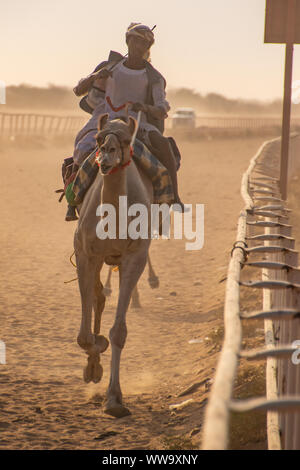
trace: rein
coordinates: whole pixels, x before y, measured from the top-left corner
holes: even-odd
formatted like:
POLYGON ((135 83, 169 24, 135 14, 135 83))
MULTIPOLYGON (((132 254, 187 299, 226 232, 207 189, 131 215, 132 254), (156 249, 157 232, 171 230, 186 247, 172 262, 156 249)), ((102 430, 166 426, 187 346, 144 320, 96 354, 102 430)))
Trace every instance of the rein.
POLYGON ((116 107, 113 105, 111 100, 109 96, 107 96, 106 99, 107 102, 111 108, 114 112, 117 112, 126 108, 131 104, 134 104, 130 101, 118 107, 116 107))

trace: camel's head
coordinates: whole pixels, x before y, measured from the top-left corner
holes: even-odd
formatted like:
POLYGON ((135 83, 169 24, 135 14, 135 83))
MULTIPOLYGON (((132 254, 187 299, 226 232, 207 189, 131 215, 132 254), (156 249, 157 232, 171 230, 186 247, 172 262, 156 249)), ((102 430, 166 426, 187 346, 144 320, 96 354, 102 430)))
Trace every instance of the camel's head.
POLYGON ((130 145, 131 139, 136 127, 136 121, 131 117, 126 121, 118 118, 108 122, 108 114, 104 114, 99 117, 98 126, 98 131, 96 138, 100 153, 99 157, 100 169, 102 175, 110 174, 113 170, 128 164, 131 158, 130 145))

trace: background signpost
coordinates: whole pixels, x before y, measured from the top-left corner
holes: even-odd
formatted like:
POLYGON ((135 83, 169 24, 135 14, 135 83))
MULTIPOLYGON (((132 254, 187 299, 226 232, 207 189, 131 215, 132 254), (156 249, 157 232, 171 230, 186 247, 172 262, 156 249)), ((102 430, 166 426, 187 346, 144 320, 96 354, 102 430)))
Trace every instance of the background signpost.
POLYGON ((283 200, 287 198, 288 163, 289 149, 290 126, 291 106, 292 70, 293 72, 293 44, 300 44, 300 0, 266 0, 265 37, 264 43, 286 43, 285 64, 284 91, 282 126, 281 157, 280 174, 280 187, 283 200))

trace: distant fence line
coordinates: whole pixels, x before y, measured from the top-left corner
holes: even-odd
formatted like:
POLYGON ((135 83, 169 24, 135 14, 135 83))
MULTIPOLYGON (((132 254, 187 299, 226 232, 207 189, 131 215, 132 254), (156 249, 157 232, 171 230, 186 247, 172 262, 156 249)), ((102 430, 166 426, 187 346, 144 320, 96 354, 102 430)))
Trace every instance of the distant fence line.
MULTIPOLYGON (((49 115, 33 113, 0 113, 0 135, 28 135, 48 133, 51 134, 72 134, 82 128, 86 121, 86 118, 79 116, 67 116, 49 115)), ((281 117, 263 117, 227 116, 200 116, 198 115, 196 119, 196 127, 203 127, 225 129, 248 129, 271 128, 275 126, 281 127, 281 117)), ((298 118, 293 118, 291 122, 292 126, 300 126, 300 117, 298 118)), ((167 118, 166 127, 172 129, 172 117, 167 118)))
POLYGON ((79 130, 87 120, 85 118, 77 116, 61 116, 27 113, 22 114, 20 113, 0 113, 0 135, 14 135, 28 135, 49 133, 50 134, 72 134, 79 130))
MULTIPOLYGON (((197 116, 196 121, 197 128, 203 126, 207 127, 220 128, 233 128, 240 129, 245 128, 249 129, 262 128, 268 128, 276 126, 282 127, 282 120, 280 116, 276 117, 240 116, 226 116, 222 117, 218 116, 197 116)), ((298 118, 292 118, 291 124, 295 126, 300 126, 300 117, 298 118)))

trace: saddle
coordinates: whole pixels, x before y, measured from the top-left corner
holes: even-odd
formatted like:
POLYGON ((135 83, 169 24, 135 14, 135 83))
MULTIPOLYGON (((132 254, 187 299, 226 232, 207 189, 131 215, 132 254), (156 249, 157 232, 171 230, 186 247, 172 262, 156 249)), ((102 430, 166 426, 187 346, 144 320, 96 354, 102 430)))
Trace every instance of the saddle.
MULTIPOLYGON (((81 204, 87 191, 94 181, 99 171, 99 167, 96 161, 96 147, 85 159, 78 171, 72 173, 73 157, 69 157, 64 160, 62 167, 62 176, 64 184, 64 189, 56 190, 56 193, 62 193, 59 199, 60 203, 65 195, 69 205, 76 206, 81 204)), ((174 197, 171 180, 167 170, 159 161, 140 140, 136 139, 133 150, 133 158, 135 162, 147 175, 152 181, 154 192, 154 203, 165 203, 172 204, 174 197)), ((181 157, 180 153, 175 141, 172 137, 168 137, 170 143, 176 160, 176 166, 177 172, 180 167, 181 157)))
MULTIPOLYGON (((167 170, 161 163, 147 148, 140 140, 136 139, 133 148, 133 159, 136 164, 149 178, 152 182, 154 195, 154 203, 162 204, 163 203, 172 204, 174 200, 174 194, 171 179, 167 170)), ((66 198, 70 205, 80 205, 83 201, 85 194, 95 179, 99 171, 99 167, 96 161, 96 153, 97 149, 94 149, 92 153, 85 159, 75 176, 74 180, 70 182, 66 181, 68 185, 65 192, 66 198)))
POLYGON ((61 193, 59 200, 60 203, 65 195, 68 202, 72 198, 72 194, 71 190, 72 184, 76 176, 77 172, 72 172, 73 164, 74 162, 73 157, 69 157, 65 159, 62 165, 62 177, 64 185, 64 189, 59 189, 54 192, 59 193, 61 193))

